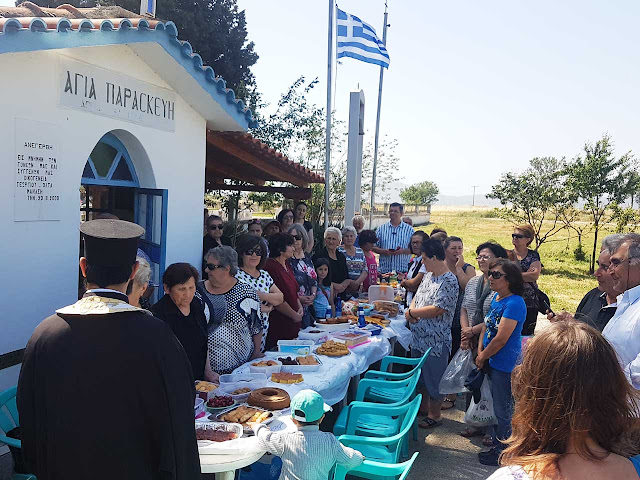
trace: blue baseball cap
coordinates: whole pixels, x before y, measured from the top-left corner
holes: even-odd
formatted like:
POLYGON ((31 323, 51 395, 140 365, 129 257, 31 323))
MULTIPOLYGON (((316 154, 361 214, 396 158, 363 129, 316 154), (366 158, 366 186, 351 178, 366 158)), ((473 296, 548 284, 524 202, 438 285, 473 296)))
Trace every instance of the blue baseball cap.
POLYGON ((305 389, 296 394, 293 398, 290 405, 292 418, 302 422, 316 422, 327 412, 332 411, 332 407, 324 403, 323 397, 318 393, 309 389, 305 389))

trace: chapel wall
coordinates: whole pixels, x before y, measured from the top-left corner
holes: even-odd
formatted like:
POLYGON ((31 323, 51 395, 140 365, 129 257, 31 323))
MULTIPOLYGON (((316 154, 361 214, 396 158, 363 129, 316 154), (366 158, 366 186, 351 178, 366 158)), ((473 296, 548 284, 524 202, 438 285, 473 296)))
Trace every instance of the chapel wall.
MULTIPOLYGON (((170 87, 125 45, 56 51, 2 54, 1 59, 0 91, 2 95, 0 115, 0 235, 2 274, 0 278, 0 300, 3 308, 0 317, 0 354, 23 348, 36 325, 57 308, 75 302, 77 294, 80 209, 79 188, 83 169, 89 153, 104 134, 111 131, 134 147, 130 152, 142 187, 168 189, 167 247, 166 265, 182 260, 199 266, 202 246, 202 217, 206 140, 206 121, 177 94, 175 105, 175 132, 170 132, 59 105, 59 61, 60 55, 118 72, 163 88, 170 87), (14 221, 14 190, 16 170, 15 124, 17 118, 53 124, 58 150, 57 190, 60 196, 59 221, 14 221)), ((0 371, 0 390, 15 384, 19 370, 18 366, 0 371)))

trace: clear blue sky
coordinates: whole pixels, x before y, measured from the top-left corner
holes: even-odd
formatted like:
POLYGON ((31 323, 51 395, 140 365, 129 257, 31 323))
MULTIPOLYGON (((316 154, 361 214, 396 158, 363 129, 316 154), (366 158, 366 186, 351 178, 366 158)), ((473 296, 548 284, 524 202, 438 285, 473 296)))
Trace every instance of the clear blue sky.
MULTIPOLYGON (((387 47, 392 61, 384 81, 381 132, 398 139, 402 174, 407 184, 427 179, 435 181, 443 194, 458 195, 471 194, 471 185, 479 185, 478 192, 486 193, 504 170, 526 168, 528 160, 535 156, 575 157, 587 140, 596 141, 606 131, 613 137, 617 152, 640 151, 638 129, 640 100, 637 86, 639 73, 637 22, 640 17, 640 3, 631 1, 545 0, 534 2, 504 0, 485 2, 466 0, 451 2, 389 0, 389 24, 387 47)), ((318 77, 321 83, 314 95, 315 103, 326 104, 327 1, 259 0, 237 0, 246 11, 249 36, 261 58, 253 69, 266 100, 273 103, 297 76, 318 77)), ((373 138, 377 97, 378 67, 350 59, 341 59, 335 92, 337 115, 348 119, 348 92, 359 85, 366 92, 366 135, 373 138)), ((338 7, 373 25, 381 38, 384 0, 341 0, 338 7)))
MULTIPOLYGON (((640 107, 637 21, 640 16, 640 2, 589 0, 490 1, 462 0, 452 2, 389 0, 389 28, 387 46, 392 60, 384 82, 381 133, 398 139, 401 170, 405 184, 428 179, 438 183, 441 193, 453 195, 471 194, 471 185, 479 185, 478 192, 486 193, 504 170, 524 169, 533 156, 575 156, 587 140, 595 141, 606 131, 612 136, 619 154, 629 150, 640 152, 638 129, 640 107)), ((324 107, 326 95, 327 26, 328 2, 324 0, 238 0, 239 7, 246 10, 249 36, 261 58, 253 68, 265 100, 273 104, 297 76, 318 77, 320 81, 312 100, 324 107)), ((339 117, 347 120, 349 91, 359 86, 365 91, 367 140, 373 138, 377 97, 378 67, 351 59, 343 59, 337 73, 335 108, 339 117)), ((361 18, 382 33, 383 0, 340 0, 340 8, 361 18)), ((12 0, 0 0, 0 4, 12 4, 12 0)))

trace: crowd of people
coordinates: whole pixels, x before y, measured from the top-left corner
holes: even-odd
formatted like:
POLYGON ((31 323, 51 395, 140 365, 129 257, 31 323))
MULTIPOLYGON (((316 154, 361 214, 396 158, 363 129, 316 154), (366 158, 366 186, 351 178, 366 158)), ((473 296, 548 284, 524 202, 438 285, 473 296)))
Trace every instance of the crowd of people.
MULTIPOLYGON (((440 393, 440 381, 456 352, 470 350, 472 364, 489 379, 496 425, 479 428, 469 425, 460 434, 466 437, 481 436, 488 449, 478 454, 481 464, 503 466, 492 479, 517 479, 584 478, 587 472, 601 472, 597 478, 637 478, 635 453, 640 452, 637 393, 640 388, 640 234, 610 235, 603 240, 595 277, 598 286, 587 293, 574 312, 553 312, 547 297, 536 284, 544 268, 538 253, 530 248, 535 233, 530 225, 515 226, 510 249, 489 240, 475 247, 477 267, 465 261, 463 239, 440 229, 416 231, 403 215, 403 205, 391 203, 388 222, 373 230, 364 229, 364 219, 357 214, 345 228, 327 227, 318 240, 305 216, 308 207, 302 201, 292 209, 283 209, 273 221, 251 220, 244 233, 231 240, 224 235, 224 222, 219 216, 208 216, 203 244, 202 278, 194 265, 176 262, 165 269, 162 279, 163 296, 152 306, 141 305, 150 285, 151 267, 136 247, 140 232, 128 223, 107 219, 84 223, 85 255, 79 264, 89 289, 77 304, 61 309, 39 326, 26 349, 18 396, 26 455, 38 475, 48 479, 46 471, 69 471, 58 463, 54 447, 37 436, 42 430, 86 453, 79 470, 99 457, 93 446, 78 444, 81 427, 65 428, 42 408, 43 402, 64 410, 65 388, 71 396, 82 369, 75 364, 77 342, 92 359, 86 366, 101 379, 120 371, 123 389, 132 385, 145 372, 159 371, 162 380, 152 388, 164 392, 155 405, 129 398, 110 415, 110 422, 126 418, 136 426, 135 415, 165 415, 170 423, 155 434, 174 463, 158 467, 151 459, 132 459, 133 469, 143 478, 150 462, 156 469, 185 473, 193 470, 193 444, 175 423, 185 415, 185 378, 177 379, 181 366, 187 365, 191 378, 218 382, 219 377, 277 347, 278 341, 297 338, 299 330, 328 315, 337 316, 340 302, 367 291, 368 287, 396 276, 404 294, 404 315, 411 334, 410 355, 418 358, 430 351, 421 373, 422 402, 420 428, 433 429, 442 424, 442 410, 453 407, 455 400, 440 393), (124 313, 118 320, 139 319, 151 332, 139 332, 140 322, 127 327, 127 342, 116 363, 100 342, 111 337, 115 318, 110 313, 124 313), (553 326, 534 336, 538 314, 546 313, 553 326), (39 386, 59 382, 57 393, 45 396, 39 386), (149 326, 151 314, 165 323, 167 330, 149 326), (85 318, 95 319, 97 331, 87 332, 85 318), (58 365, 68 370, 66 377, 54 368, 58 365), (173 392, 173 384, 183 386, 181 393, 173 392), (132 360, 140 362, 127 371, 132 360)), ((345 464, 362 462, 362 456, 323 437, 314 441, 329 445, 345 464)), ((328 407, 308 391, 309 417, 317 425, 328 407)), ((280 452, 282 442, 258 426, 256 432, 268 451, 280 452)), ((134 451, 135 434, 115 450, 134 451)), ((90 415, 80 394, 71 406, 90 415)), ((124 402, 117 392, 107 394, 113 403, 124 402)), ((121 476, 117 468, 108 470, 113 477, 121 476)), ((114 429, 113 442, 123 432, 114 429)))

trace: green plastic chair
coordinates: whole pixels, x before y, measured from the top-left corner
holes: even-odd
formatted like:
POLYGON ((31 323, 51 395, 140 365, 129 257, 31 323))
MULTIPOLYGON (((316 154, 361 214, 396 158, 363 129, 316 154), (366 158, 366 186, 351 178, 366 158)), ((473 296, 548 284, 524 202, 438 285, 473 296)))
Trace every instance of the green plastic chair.
MULTIPOLYGON (((421 377, 421 370, 430 353, 431 347, 419 358, 409 358, 393 356, 388 356, 382 359, 380 371, 368 371, 360 382, 356 396, 356 401, 363 401, 396 405, 402 405, 415 397, 417 383, 421 377), (412 365, 414 368, 408 372, 395 374, 388 371, 394 364, 412 365), (395 382, 405 381, 413 377, 416 383, 411 387, 404 390, 395 388, 395 382), (371 380, 383 381, 383 383, 368 382, 371 380)), ((386 420, 379 422, 374 419, 365 417, 362 421, 368 422, 368 431, 364 434, 364 428, 358 433, 370 436, 389 436, 391 431, 396 428, 386 420), (382 423, 377 430, 371 427, 371 423, 382 423)), ((336 421, 333 432, 338 436, 345 433, 349 414, 349 406, 341 411, 336 421)), ((418 441, 418 423, 416 419, 412 428, 413 440, 418 441)))
MULTIPOLYGON (((408 358, 393 356, 389 356, 382 359, 381 367, 381 371, 368 371, 365 375, 365 379, 371 379, 397 381, 405 380, 415 375, 420 376, 421 370, 431 351, 431 347, 419 358, 408 358), (387 371, 395 364, 409 365, 414 367, 409 372, 403 373, 394 373, 387 371)), ((365 401, 373 401, 379 403, 391 403, 400 401, 401 397, 397 391, 390 391, 383 386, 382 388, 378 387, 374 387, 367 392, 364 398, 365 401)))
MULTIPOLYGON (((407 477, 418 455, 416 451, 409 460, 403 463, 389 464, 369 460, 365 460, 358 468, 358 472, 356 474, 366 475, 366 478, 381 480, 390 478, 394 480, 405 480, 407 477)), ((343 467, 337 466, 333 480, 344 479, 347 472, 343 467)))
POLYGON ((337 436, 347 433, 366 436, 389 436, 397 433, 400 420, 386 415, 375 415, 367 412, 368 407, 372 404, 383 404, 394 407, 403 405, 410 401, 414 398, 417 385, 420 378, 420 371, 407 379, 393 382, 375 379, 364 379, 360 381, 356 395, 356 400, 340 411, 332 432, 337 436), (383 389, 393 398, 399 398, 394 402, 375 402, 367 401, 367 393, 373 389, 383 389), (354 410, 358 412, 357 416, 357 425, 349 433, 347 427, 350 423, 350 419, 354 410))
MULTIPOLYGON (((0 444, 5 444, 13 448, 21 448, 21 441, 19 440, 7 437, 5 433, 20 425, 19 424, 19 418, 16 401, 16 397, 17 387, 11 387, 0 394, 0 444)), ((36 476, 29 474, 13 474, 10 480, 35 480, 36 476)))
MULTIPOLYGON (((367 412, 374 414, 401 417, 401 427, 397 434, 387 437, 372 437, 358 436, 348 433, 338 438, 341 443, 361 452, 367 460, 387 464, 394 464, 399 462, 404 444, 407 440, 408 433, 416 419, 422 398, 419 393, 410 403, 399 406, 393 406, 377 404, 368 404, 367 412)), ((370 476, 367 470, 358 467, 349 471, 349 474, 365 478, 380 478, 370 476)), ((347 471, 341 468, 336 468, 335 480, 344 480, 347 471)), ((347 432, 351 432, 357 422, 356 412, 352 412, 353 423, 349 425, 347 432)))

